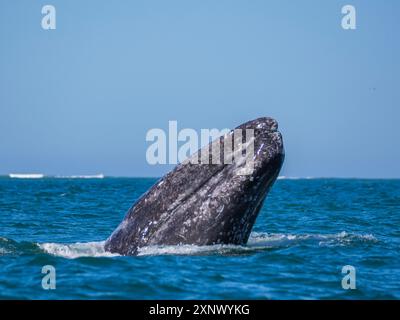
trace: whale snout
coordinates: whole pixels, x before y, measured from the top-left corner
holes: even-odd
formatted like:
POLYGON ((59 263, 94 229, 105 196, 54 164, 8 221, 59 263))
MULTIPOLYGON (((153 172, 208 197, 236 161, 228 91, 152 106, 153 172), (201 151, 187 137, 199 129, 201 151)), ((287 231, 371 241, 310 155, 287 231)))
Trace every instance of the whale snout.
POLYGON ((216 202, 226 203, 224 210, 217 215, 218 225, 223 225, 222 236, 217 237, 216 243, 237 244, 244 244, 246 243, 261 208, 268 193, 278 176, 285 157, 282 135, 278 130, 278 125, 277 121, 271 118, 260 118, 241 125, 237 129, 254 130, 250 133, 253 137, 253 147, 245 149, 245 153, 250 153, 247 159, 252 158, 250 162, 241 162, 234 164, 234 175, 227 166, 226 171, 221 179, 217 188, 219 191, 216 202), (242 172, 245 167, 245 174, 236 174, 242 172))

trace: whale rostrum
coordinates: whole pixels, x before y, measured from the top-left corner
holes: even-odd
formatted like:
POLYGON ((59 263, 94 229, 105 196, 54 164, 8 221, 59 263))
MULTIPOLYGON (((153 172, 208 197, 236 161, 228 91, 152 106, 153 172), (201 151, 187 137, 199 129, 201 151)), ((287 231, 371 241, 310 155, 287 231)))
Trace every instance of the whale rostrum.
POLYGON ((277 122, 273 118, 264 117, 245 123, 199 150, 177 166, 154 185, 130 208, 122 222, 105 242, 105 249, 110 252, 125 255, 135 255, 141 247, 156 245, 171 245, 188 244, 199 245, 230 244, 245 245, 268 192, 277 178, 284 160, 284 150, 282 137, 279 131, 277 122), (238 136, 236 132, 244 132, 238 136))

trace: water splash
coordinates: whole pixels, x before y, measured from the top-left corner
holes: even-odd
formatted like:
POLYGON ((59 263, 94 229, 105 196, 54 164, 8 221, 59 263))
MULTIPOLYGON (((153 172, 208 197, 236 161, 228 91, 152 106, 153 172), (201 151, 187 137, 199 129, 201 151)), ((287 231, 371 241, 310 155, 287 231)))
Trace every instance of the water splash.
POLYGON ((372 234, 354 234, 343 231, 337 234, 304 234, 260 233, 254 232, 251 234, 247 244, 242 246, 236 245, 219 245, 203 246, 189 245, 167 246, 152 246, 144 247, 139 249, 139 255, 194 255, 217 254, 227 255, 238 254, 246 254, 263 250, 284 248, 299 245, 335 246, 343 246, 356 244, 366 242, 374 243, 378 241, 372 234))
POLYGON ((104 246, 105 240, 100 242, 75 243, 71 244, 48 243, 38 244, 38 245, 42 250, 49 254, 66 258, 73 259, 83 257, 111 257, 118 256, 118 254, 115 254, 105 251, 104 246))
MULTIPOLYGON (((230 255, 247 254, 264 250, 284 248, 299 245, 324 246, 345 246, 363 243, 374 243, 378 241, 372 234, 353 234, 344 231, 336 234, 287 234, 277 233, 273 234, 267 233, 258 233, 254 232, 251 234, 247 245, 211 245, 207 246, 187 245, 161 246, 149 246, 140 248, 138 252, 138 256, 161 255, 230 255)), ((47 253, 53 255, 71 259, 83 257, 114 257, 119 255, 105 251, 104 246, 104 241, 100 242, 77 243, 69 244, 49 243, 37 244, 41 249, 47 253)))

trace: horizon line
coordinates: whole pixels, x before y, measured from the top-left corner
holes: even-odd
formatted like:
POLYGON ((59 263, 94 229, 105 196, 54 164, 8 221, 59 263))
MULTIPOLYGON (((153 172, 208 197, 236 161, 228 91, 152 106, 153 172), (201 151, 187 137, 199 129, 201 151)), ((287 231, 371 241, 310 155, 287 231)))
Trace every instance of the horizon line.
MULTIPOLYGON (((147 175, 149 176, 131 175, 107 175, 102 173, 98 174, 84 174, 64 175, 54 174, 32 173, 0 173, 0 177, 6 177, 12 179, 40 179, 44 178, 67 179, 92 179, 115 178, 138 178, 159 179, 165 176, 155 176, 147 175), (12 177, 13 174, 16 177, 12 177)), ((277 177, 277 180, 301 180, 334 179, 343 179, 374 180, 399 180, 400 177, 367 177, 363 176, 359 177, 355 176, 287 176, 283 175, 277 177)))

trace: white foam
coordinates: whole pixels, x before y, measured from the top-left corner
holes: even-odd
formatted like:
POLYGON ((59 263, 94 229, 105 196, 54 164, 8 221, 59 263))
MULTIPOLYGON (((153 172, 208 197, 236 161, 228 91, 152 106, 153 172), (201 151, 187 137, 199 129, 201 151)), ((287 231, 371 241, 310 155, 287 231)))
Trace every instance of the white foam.
POLYGON ((94 175, 80 175, 62 176, 57 176, 54 178, 71 179, 102 179, 106 176, 103 174, 96 174, 94 175))
POLYGON ((304 243, 313 243, 319 246, 344 246, 350 243, 359 241, 364 242, 377 242, 378 240, 371 234, 362 235, 358 234, 350 234, 344 231, 336 234, 286 234, 278 233, 274 234, 268 233, 261 233, 253 232, 250 236, 247 245, 242 246, 238 245, 216 245, 204 246, 188 245, 166 246, 151 246, 140 248, 138 255, 192 255, 215 254, 226 254, 243 253, 268 249, 287 247, 304 243))
POLYGON ((317 179, 321 179, 321 178, 309 176, 304 177, 288 176, 278 176, 277 180, 302 180, 317 179))
POLYGON ((52 255, 59 256, 71 259, 83 257, 109 257, 118 256, 118 254, 115 254, 105 251, 104 246, 105 240, 100 242, 75 243, 71 244, 47 243, 38 244, 39 247, 46 252, 52 255))
POLYGON ((293 177, 283 176, 278 176, 278 178, 276 179, 281 180, 297 180, 302 179, 301 177, 297 177, 291 176, 293 177))
POLYGON ((230 245, 211 245, 207 246, 189 245, 172 245, 168 246, 148 246, 139 248, 138 253, 139 256, 156 255, 194 255, 217 254, 222 254, 231 252, 236 251, 246 250, 246 247, 242 246, 230 245))
MULTIPOLYGON (((138 250, 138 255, 142 256, 157 255, 207 255, 212 254, 216 255, 246 253, 275 248, 280 248, 303 244, 308 244, 320 246, 345 246, 357 242, 375 242, 379 241, 371 234, 357 234, 344 232, 334 234, 304 234, 260 233, 254 232, 251 234, 247 245, 210 245, 206 246, 190 245, 152 246, 143 247, 138 250)), ((48 253, 53 255, 71 259, 83 257, 114 257, 119 255, 105 251, 104 246, 104 241, 100 242, 93 242, 68 244, 48 243, 38 244, 41 249, 48 253)))
POLYGON ((319 245, 323 245, 328 243, 333 244, 340 244, 352 242, 357 241, 366 241, 377 242, 378 240, 371 234, 360 234, 350 233, 344 231, 334 234, 284 234, 276 233, 278 234, 258 233, 255 232, 251 234, 248 242, 248 246, 257 246, 262 245, 269 246, 267 245, 273 246, 278 244, 285 245, 307 242, 307 241, 318 242, 319 245))
POLYGON ((28 174, 14 173, 10 173, 9 176, 11 178, 28 179, 40 179, 44 177, 44 174, 40 174, 32 173, 28 174))

